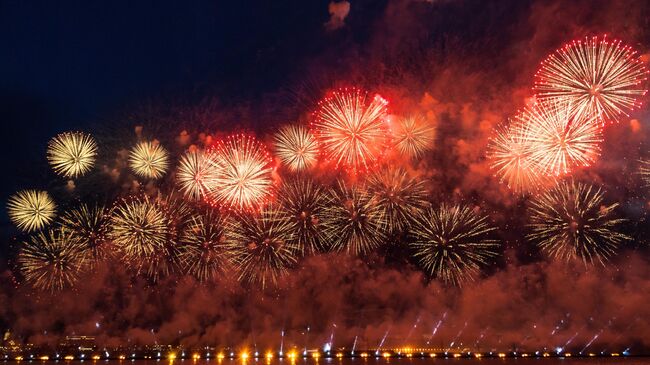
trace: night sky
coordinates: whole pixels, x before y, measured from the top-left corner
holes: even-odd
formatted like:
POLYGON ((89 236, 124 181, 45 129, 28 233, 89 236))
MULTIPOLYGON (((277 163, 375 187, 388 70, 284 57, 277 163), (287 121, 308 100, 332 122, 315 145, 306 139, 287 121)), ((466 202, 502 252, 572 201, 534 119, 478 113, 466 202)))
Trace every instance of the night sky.
POLYGON ((109 199, 127 191, 98 172, 72 194, 66 193, 65 182, 50 171, 45 155, 48 140, 58 133, 75 129, 95 134, 111 153, 134 144, 134 126, 144 125, 145 134, 171 147, 182 132, 223 134, 244 129, 265 142, 281 123, 308 120, 319 99, 334 87, 358 86, 385 96, 396 115, 416 111, 435 120, 438 135, 434 150, 409 169, 426 179, 432 202, 467 201, 481 207, 499 229, 497 238, 504 243, 502 255, 468 288, 451 288, 424 276, 399 246, 363 258, 330 252, 305 259, 276 292, 220 285, 207 289, 186 277, 175 277, 154 285, 110 264, 100 266, 75 290, 58 295, 36 294, 21 284, 14 260, 22 236, 10 223, 5 208, 0 216, 0 304, 0 328, 13 327, 23 338, 40 344, 52 341, 42 330, 57 334, 92 333, 107 344, 163 342, 193 345, 232 341, 228 345, 275 343, 282 328, 298 336, 307 325, 313 329, 314 346, 320 346, 336 322, 340 347, 359 335, 373 347, 389 327, 396 345, 418 319, 427 330, 445 316, 447 323, 436 337, 436 346, 446 343, 464 327, 466 345, 492 330, 490 346, 503 349, 515 343, 535 348, 556 346, 577 332, 577 350, 600 331, 602 335, 593 347, 604 348, 609 343, 646 352, 650 349, 650 312, 647 302, 650 291, 647 240, 648 187, 644 189, 636 172, 638 159, 650 157, 650 110, 647 105, 607 130, 601 158, 592 167, 576 171, 574 178, 604 186, 607 201, 620 203, 616 213, 627 219, 622 228, 633 238, 602 270, 549 259, 525 241, 526 201, 510 192, 493 177, 485 158, 486 145, 495 127, 529 103, 535 71, 544 57, 572 39, 606 33, 636 48, 646 64, 650 58, 650 4, 646 1, 557 1, 351 0, 348 12, 327 1, 164 1, 93 2, 0 1, 0 124, 4 140, 0 147, 4 172, 0 181, 0 201, 4 202, 17 190, 28 188, 48 189, 63 206, 85 199, 109 199))

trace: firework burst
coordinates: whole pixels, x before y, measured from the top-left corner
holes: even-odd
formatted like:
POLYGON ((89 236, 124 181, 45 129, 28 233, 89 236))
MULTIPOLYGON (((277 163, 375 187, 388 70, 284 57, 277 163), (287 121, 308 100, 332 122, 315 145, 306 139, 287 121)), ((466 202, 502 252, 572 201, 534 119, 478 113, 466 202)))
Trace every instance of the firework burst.
POLYGON ((55 217, 56 209, 56 205, 47 192, 34 190, 23 190, 18 192, 10 197, 7 205, 8 215, 11 220, 20 230, 29 232, 41 229, 51 223, 55 217))
POLYGON ((280 129, 274 137, 275 152, 282 164, 286 165, 291 171, 299 171, 311 168, 317 163, 319 151, 315 137, 305 127, 298 125, 288 125, 280 129))
POLYGON ((234 260, 239 270, 239 280, 245 283, 257 283, 264 287, 268 284, 276 285, 278 281, 287 271, 292 266, 297 263, 297 256, 299 249, 295 234, 296 230, 294 222, 277 206, 269 205, 261 209, 258 214, 248 213, 240 213, 230 226, 229 230, 235 243, 234 260))
POLYGON ((21 272, 27 281, 37 289, 53 291, 70 287, 77 283, 85 267, 87 258, 87 251, 84 246, 71 232, 64 229, 56 229, 45 232, 39 232, 23 243, 17 261, 21 272))
POLYGON ((531 233, 527 237, 535 243, 544 251, 553 257, 566 260, 573 258, 580 258, 585 264, 597 262, 603 263, 614 254, 619 245, 630 238, 614 229, 625 220, 613 218, 613 213, 618 204, 603 205, 603 193, 600 189, 593 186, 572 181, 566 181, 560 183, 550 190, 533 200, 529 209, 531 233))
POLYGON ((430 276, 439 278, 446 283, 460 286, 463 282, 473 279, 480 271, 481 266, 486 265, 489 260, 497 256, 499 245, 498 241, 489 238, 490 232, 496 230, 487 222, 487 217, 477 214, 474 209, 466 205, 452 205, 442 204, 438 209, 430 208, 422 214, 416 217, 412 232, 412 240, 410 244, 415 251, 414 256, 423 268, 430 276))
POLYGON ((420 158, 427 151, 433 148, 435 137, 435 128, 429 124, 419 116, 411 116, 404 118, 400 118, 394 126, 392 132, 394 145, 397 151, 402 155, 411 158, 420 158))
POLYGON ((354 171, 361 169, 366 169, 377 161, 386 150, 388 139, 388 132, 386 119, 388 102, 377 94, 368 101, 367 93, 355 88, 336 90, 324 99, 320 101, 318 110, 315 114, 312 126, 317 139, 328 159, 338 166, 343 165, 354 171))
POLYGON ((144 141, 137 144, 129 153, 129 165, 135 174, 143 178, 157 179, 162 177, 168 169, 169 163, 169 158, 168 153, 157 141, 151 142, 144 141))
POLYGON ((283 183, 278 192, 278 200, 281 207, 290 217, 295 224, 297 234, 296 237, 298 245, 302 254, 309 253, 314 253, 323 249, 326 239, 322 232, 322 225, 321 221, 324 217, 326 207, 330 204, 330 199, 324 188, 314 183, 311 179, 297 178, 283 183))
POLYGON ((218 175, 218 170, 215 165, 210 152, 204 151, 190 151, 181 157, 176 175, 176 182, 184 196, 192 200, 199 200, 205 197, 207 192, 211 190, 218 175))
POLYGON ((368 253, 385 242, 387 237, 385 228, 387 224, 382 219, 382 212, 375 203, 372 195, 364 188, 357 185, 347 187, 343 182, 339 181, 338 187, 332 191, 332 202, 327 205, 325 212, 325 220, 321 231, 333 250, 342 251, 359 255, 368 253))
POLYGON ((406 171, 402 168, 386 168, 372 174, 368 179, 368 186, 373 198, 373 203, 378 207, 379 215, 379 221, 387 225, 383 228, 392 234, 405 232, 410 226, 414 216, 418 215, 427 205, 427 194, 423 181, 409 177, 406 171))
POLYGON ((254 138, 246 135, 235 135, 229 137, 217 144, 213 161, 217 164, 218 173, 214 182, 214 186, 209 195, 215 203, 242 210, 249 210, 261 205, 269 195, 272 184, 271 173, 271 160, 264 146, 254 138))
POLYGON ((110 254, 108 246, 109 244, 110 222, 111 212, 106 207, 99 205, 90 206, 84 203, 77 207, 63 213, 61 217, 61 226, 67 231, 71 232, 73 236, 83 244, 86 250, 90 251, 92 259, 100 259, 110 254))
POLYGON ((97 144, 94 138, 87 134, 76 132, 68 132, 57 135, 49 141, 47 151, 47 158, 54 171, 61 176, 69 178, 75 178, 84 174, 90 170, 94 164, 97 154, 97 144))
POLYGON ((574 41, 559 49, 545 60, 536 74, 537 78, 535 85, 536 97, 542 100, 558 100, 572 104, 572 113, 601 118, 604 120, 615 121, 621 114, 625 115, 641 105, 640 98, 648 92, 642 85, 648 76, 648 71, 637 54, 631 47, 623 45, 621 41, 608 39, 604 35, 602 38, 594 37, 574 41))

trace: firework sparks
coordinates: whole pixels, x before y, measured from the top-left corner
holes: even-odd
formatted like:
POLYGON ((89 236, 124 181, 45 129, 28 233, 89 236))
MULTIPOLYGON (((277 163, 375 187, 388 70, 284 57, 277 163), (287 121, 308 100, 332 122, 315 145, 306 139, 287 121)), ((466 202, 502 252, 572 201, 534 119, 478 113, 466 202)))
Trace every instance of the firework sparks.
POLYGON ((328 160, 332 161, 338 166, 343 165, 355 171, 359 169, 366 169, 375 163, 386 150, 388 133, 386 119, 388 102, 377 94, 368 102, 366 92, 354 88, 336 90, 320 102, 318 110, 315 114, 312 126, 316 136, 326 155, 328 160))
POLYGON ((535 107, 526 110, 518 116, 519 122, 528 126, 525 130, 527 134, 524 138, 530 142, 530 159, 539 173, 548 176, 557 176, 570 173, 574 168, 590 166, 598 157, 600 153, 600 145, 602 141, 602 126, 597 122, 595 117, 591 117, 586 114, 572 115, 569 106, 554 104, 539 104, 535 107))
POLYGON ((85 247, 79 240, 75 239, 71 232, 64 229, 56 229, 45 232, 40 232, 30 237, 29 241, 23 242, 23 246, 18 256, 18 262, 22 274, 28 282, 38 289, 54 291, 70 287, 77 283, 85 267, 87 254, 85 247))
POLYGON ((159 143, 155 142, 140 142, 130 151, 129 158, 129 164, 132 170, 140 177, 145 178, 158 179, 164 175, 169 165, 169 158, 168 153, 159 143))
POLYGON ((319 151, 315 137, 305 127, 298 125, 288 125, 280 129, 274 137, 275 153, 283 164, 293 171, 299 171, 311 168, 315 165, 318 160, 319 151))
POLYGON ((399 168, 387 168, 372 174, 368 180, 368 186, 373 198, 373 202, 378 208, 380 221, 386 224, 385 229, 391 233, 403 233, 410 226, 414 216, 418 215, 427 205, 427 193, 424 187, 424 182, 408 176, 406 170, 399 168))
POLYGON ((322 250, 326 240, 322 232, 321 221, 323 218, 326 207, 330 204, 330 199, 324 188, 316 184, 309 179, 298 178, 286 182, 281 186, 278 195, 279 204, 282 208, 292 219, 296 226, 297 232, 297 241, 302 254, 308 253, 314 253, 322 250))
POLYGON ((226 218, 214 209, 210 209, 204 214, 191 216, 190 222, 181 235, 179 242, 178 253, 179 260, 184 272, 188 273, 203 282, 217 279, 224 275, 231 263, 234 245, 226 230, 228 224, 226 218))
POLYGON ((427 123, 422 117, 416 116, 412 116, 404 118, 400 118, 394 127, 392 132, 394 145, 397 151, 402 155, 411 158, 420 158, 427 151, 433 148, 435 137, 435 128, 427 123))
POLYGON ((593 186, 572 181, 565 181, 533 200, 530 207, 530 225, 531 232, 527 237, 552 257, 568 260, 572 258, 580 258, 585 264, 597 262, 602 263, 614 254, 619 244, 631 238, 618 232, 614 229, 625 220, 612 218, 614 211, 618 204, 603 205, 603 193, 600 189, 593 186))
POLYGON ((61 224, 63 228, 72 233, 72 235, 84 245, 85 249, 89 251, 94 259, 102 258, 109 254, 107 246, 109 241, 108 237, 110 230, 110 210, 103 206, 99 205, 89 206, 84 203, 77 207, 63 213, 61 217, 61 224))
POLYGON ((19 230, 29 232, 41 229, 51 223, 55 216, 56 205, 47 192, 34 190, 23 190, 18 192, 10 197, 7 206, 9 217, 19 230))
POLYGON ((650 187, 650 160, 639 160, 639 176, 640 174, 642 180, 645 187, 650 187))
POLYGON ((276 285, 278 281, 286 272, 288 268, 294 265, 297 261, 296 255, 299 249, 295 235, 296 230, 294 222, 277 206, 270 205, 262 208, 258 214, 246 213, 239 214, 229 229, 236 244, 235 254, 235 262, 239 269, 239 280, 245 283, 257 283, 264 287, 268 284, 276 285))
POLYGON ((214 162, 219 165, 217 177, 214 181, 214 187, 210 192, 210 196, 216 203, 239 209, 251 209, 262 204, 269 195, 272 183, 270 166, 271 160, 264 146, 254 138, 246 135, 236 135, 228 137, 216 145, 214 162))
POLYGON ((199 200, 205 197, 206 193, 213 187, 218 175, 218 170, 212 160, 210 152, 204 151, 190 151, 181 157, 176 175, 176 181, 182 193, 188 198, 194 200, 199 200))
POLYGON ((333 190, 333 201, 327 207, 325 213, 325 220, 322 231, 332 249, 360 255, 368 253, 382 244, 386 241, 386 222, 382 221, 382 214, 373 200, 373 196, 365 189, 356 185, 349 187, 339 181, 338 188, 333 190))
POLYGON ((489 238, 489 233, 495 230, 488 222, 486 217, 478 214, 470 207, 466 205, 451 205, 443 204, 437 209, 431 208, 417 217, 412 232, 412 241, 410 245, 415 251, 414 256, 430 276, 440 278, 446 283, 460 286, 464 281, 471 280, 479 273, 481 266, 487 264, 490 259, 498 256, 499 242, 489 238))
POLYGON ((57 135, 49 141, 47 151, 47 158, 54 171, 58 174, 64 177, 75 178, 84 174, 90 170, 94 164, 97 154, 97 144, 94 138, 87 134, 76 132, 68 132, 57 135))
POLYGON ((637 54, 631 47, 623 45, 621 41, 608 39, 604 35, 602 38, 594 37, 577 40, 567 44, 548 57, 542 64, 536 75, 535 89, 537 98, 544 100, 558 100, 572 104, 572 113, 592 117, 597 117, 614 122, 621 114, 626 115, 630 111, 641 106, 640 98, 648 91, 641 86, 648 76, 648 71, 637 54))

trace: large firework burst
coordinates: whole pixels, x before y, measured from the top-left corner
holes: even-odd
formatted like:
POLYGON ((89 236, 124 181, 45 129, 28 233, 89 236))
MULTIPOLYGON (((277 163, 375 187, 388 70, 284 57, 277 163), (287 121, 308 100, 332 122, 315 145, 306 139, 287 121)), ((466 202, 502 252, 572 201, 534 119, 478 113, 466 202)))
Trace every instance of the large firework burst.
POLYGON ((325 209, 331 202, 330 198, 324 188, 307 178, 296 178, 283 183, 278 192, 278 201, 283 210, 288 214, 295 224, 295 227, 297 231, 296 238, 301 253, 314 253, 323 249, 326 239, 323 233, 322 221, 325 217, 325 209))
POLYGON ((37 233, 23 243, 17 259, 22 274, 28 282, 38 289, 54 291, 73 286, 79 280, 87 261, 87 251, 82 243, 68 230, 59 228, 37 233))
POLYGON ((372 195, 365 188, 358 185, 347 186, 340 180, 337 187, 332 192, 332 202, 326 207, 322 231, 331 249, 360 255, 368 253, 385 242, 387 237, 386 226, 382 212, 375 203, 372 195))
POLYGON ((231 263, 235 247, 234 243, 226 229, 228 225, 227 218, 214 209, 208 209, 205 213, 191 216, 189 223, 180 236, 178 250, 179 262, 184 272, 188 273, 201 281, 216 280, 222 276, 231 263))
POLYGON ((52 222, 56 213, 56 205, 50 196, 46 191, 28 190, 23 190, 16 193, 9 198, 7 206, 9 218, 20 230, 29 232, 41 229, 52 222))
POLYGON ((168 152, 156 141, 151 142, 146 141, 139 143, 131 149, 129 156, 129 165, 134 172, 140 177, 145 178, 157 179, 163 176, 167 170, 169 165, 169 159, 168 152))
POLYGON ((271 160, 264 146, 253 137, 239 134, 227 137, 216 145, 214 159, 218 169, 218 173, 214 183, 214 187, 210 192, 210 197, 216 203, 242 210, 252 209, 262 204, 269 195, 272 183, 270 166, 271 160))
POLYGON ((109 209, 101 205, 96 205, 90 206, 82 202, 79 206, 64 212, 61 217, 61 225, 83 244, 86 250, 90 252, 92 258, 99 259, 104 257, 110 254, 108 246, 109 244, 110 222, 111 213, 109 209))
POLYGON ((235 243, 234 259, 239 271, 239 280, 245 283, 257 283, 264 287, 269 283, 275 285, 288 268, 294 265, 297 261, 297 255, 299 251, 295 233, 296 231, 295 224, 279 206, 270 205, 264 207, 257 213, 240 213, 230 226, 229 230, 235 243))
POLYGON ((207 192, 213 188, 218 175, 218 169, 213 160, 211 151, 189 151, 181 157, 176 175, 176 181, 182 193, 188 198, 194 200, 199 200, 205 197, 207 192))
POLYGON ((84 174, 91 169, 94 164, 97 153, 97 144, 94 138, 88 134, 77 132, 66 132, 56 136, 49 141, 47 151, 47 158, 54 171, 58 174, 64 177, 75 178, 84 174))
POLYGON ((435 137, 435 128, 429 124, 421 116, 408 116, 410 117, 401 118, 394 124, 392 132, 394 145, 397 151, 402 155, 411 158, 419 158, 427 151, 433 148, 435 137))
POLYGON ((568 260, 572 258, 578 258, 587 263, 597 262, 602 263, 614 254, 619 245, 630 238, 614 229, 625 220, 613 218, 614 210, 619 204, 603 205, 603 193, 600 188, 573 181, 565 181, 559 183, 552 189, 534 199, 529 209, 530 215, 530 226, 531 231, 527 238, 536 243, 543 251, 556 258, 568 260))
POLYGON ((600 147, 602 140, 602 127, 595 117, 585 114, 572 115, 570 106, 563 104, 538 104, 534 107, 527 109, 522 113, 518 115, 519 122, 527 125, 525 139, 529 142, 530 150, 529 157, 537 171, 544 175, 551 176, 557 176, 570 173, 574 168, 590 166, 598 157, 600 153, 600 147))
POLYGON ((389 233, 402 233, 411 225, 414 216, 418 215, 427 205, 427 193, 422 180, 416 179, 408 176, 407 172, 402 168, 385 168, 370 175, 368 179, 368 186, 373 198, 373 203, 377 206, 379 214, 379 221, 387 225, 385 228, 389 233))
POLYGON ((388 133, 386 118, 388 102, 378 95, 368 99, 367 93, 355 88, 345 88, 334 91, 324 99, 319 102, 319 106, 311 126, 328 160, 332 161, 338 166, 343 165, 355 171, 359 169, 365 169, 375 164, 387 147, 388 133))
POLYGON ((648 76, 648 71, 637 54, 631 47, 623 45, 620 40, 611 40, 604 36, 587 38, 570 42, 549 56, 541 65, 536 75, 535 90, 539 99, 546 100, 551 99, 571 103, 573 112, 612 121, 641 105, 640 98, 648 91, 641 86, 648 76))
POLYGON ((318 160, 318 156, 319 152, 317 143, 315 138, 307 128, 299 125, 288 125, 283 127, 275 134, 274 139, 275 153, 283 164, 293 171, 299 171, 311 168, 315 165, 318 160))
POLYGON ((410 244, 415 251, 414 256, 426 272, 433 277, 437 277, 446 283, 460 286, 464 281, 473 279, 479 272, 482 265, 487 264, 490 259, 496 257, 498 253, 499 243, 489 237, 491 232, 495 230, 488 222, 486 217, 479 214, 471 207, 466 205, 451 205, 443 204, 438 208, 431 208, 416 217, 412 232, 412 240, 410 244))

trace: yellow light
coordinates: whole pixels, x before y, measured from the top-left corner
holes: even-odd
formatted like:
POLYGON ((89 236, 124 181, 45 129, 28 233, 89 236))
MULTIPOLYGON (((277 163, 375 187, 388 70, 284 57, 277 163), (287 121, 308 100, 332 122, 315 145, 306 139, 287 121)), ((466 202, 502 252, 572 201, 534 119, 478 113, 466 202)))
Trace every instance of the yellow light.
POLYGON ((391 353, 387 352, 385 352, 381 355, 385 358, 387 358, 391 357, 391 353))
POLYGON ((126 358, 126 356, 124 355, 119 355, 118 359, 121 360, 127 359, 126 358))
POLYGON ((545 353, 544 352, 543 357, 548 357, 551 355, 549 353, 545 353))
POLYGON ((66 355, 64 358, 64 360, 74 360, 74 356, 70 355, 66 355))
POLYGON ((567 357, 571 357, 571 353, 565 353, 564 356, 567 357))
POLYGON ((618 353, 611 353, 612 358, 613 357, 617 357, 621 355, 618 353))
POLYGON ((458 358, 462 356, 460 353, 454 353, 453 356, 454 358, 458 358))
POLYGON ((39 359, 43 361, 45 361, 49 360, 49 356, 45 355, 44 356, 40 356, 39 359))
POLYGON ((369 356, 368 353, 364 353, 366 352, 362 353, 359 355, 363 358, 367 358, 369 356))
POLYGON ((244 351, 244 353, 243 351, 240 355, 240 358, 243 360, 247 360, 249 358, 249 354, 248 353, 244 351))
POLYGON ((407 353, 406 356, 407 357, 409 358, 413 356, 412 355, 411 353, 407 353))
POLYGON ((481 353, 477 353, 473 355, 477 358, 481 358, 482 356, 482 354, 481 353))
POLYGON ((297 356, 296 352, 292 352, 294 351, 290 352, 287 355, 287 357, 291 359, 295 359, 297 356))
MULTIPOLYGON (((201 355, 197 353, 195 353, 192 355, 192 359, 195 360, 199 360, 201 357, 201 355)), ((172 359, 174 358, 169 358, 172 359)), ((175 356, 174 357, 175 359, 175 356)))
POLYGON ((526 357, 530 356, 526 353, 521 354, 522 357, 526 357))
POLYGON ((17 361, 19 361, 23 360, 23 357, 22 356, 19 356, 15 357, 16 362, 17 361))
POLYGON ((338 358, 342 358, 343 357, 343 353, 340 353, 340 352, 336 354, 337 359, 338 358))
POLYGON ((320 358, 320 354, 319 352, 316 352, 312 353, 312 358, 316 358, 314 359, 320 358))
POLYGON ((93 355, 92 358, 94 360, 100 360, 100 356, 98 355, 93 355))
POLYGON ((507 357, 506 356, 506 354, 504 353, 498 353, 498 357, 503 358, 507 357))
POLYGON ((169 353, 167 356, 168 360, 172 360, 176 359, 176 354, 174 353, 169 353))
POLYGON ((596 356, 596 354, 594 353, 589 353, 589 356, 592 357, 596 356))
POLYGON ((267 352, 266 355, 266 359, 272 359, 273 357, 273 353, 271 352, 267 352))
POLYGON ((438 355, 435 353, 430 353, 430 357, 434 358, 435 357, 438 355))

